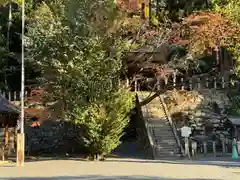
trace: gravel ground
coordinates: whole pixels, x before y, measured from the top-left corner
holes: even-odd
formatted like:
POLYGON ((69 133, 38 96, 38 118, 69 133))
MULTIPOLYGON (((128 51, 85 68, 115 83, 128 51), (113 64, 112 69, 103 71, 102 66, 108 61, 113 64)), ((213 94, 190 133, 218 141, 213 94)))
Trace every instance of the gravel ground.
POLYGON ((150 161, 144 160, 122 159, 112 159, 102 162, 91 162, 79 161, 75 159, 70 160, 44 160, 33 162, 26 162, 24 167, 17 167, 13 164, 0 164, 0 180, 75 180, 79 179, 84 180, 131 180, 240 180, 240 162, 235 162, 191 161, 150 161))

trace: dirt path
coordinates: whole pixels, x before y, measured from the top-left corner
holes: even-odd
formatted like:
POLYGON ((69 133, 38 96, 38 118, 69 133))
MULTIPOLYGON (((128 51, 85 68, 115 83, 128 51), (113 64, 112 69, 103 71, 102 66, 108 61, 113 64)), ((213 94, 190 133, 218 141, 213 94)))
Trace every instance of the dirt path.
POLYGON ((111 160, 104 162, 88 162, 73 160, 53 160, 33 162, 27 162, 24 167, 20 168, 8 164, 2 165, 0 163, 0 180, 8 180, 12 179, 21 180, 43 180, 41 179, 50 180, 75 180, 79 179, 86 180, 111 180, 115 179, 130 180, 240 180, 240 167, 236 167, 235 164, 230 167, 225 164, 217 163, 210 165, 206 163, 199 164, 195 163, 187 163, 183 162, 181 163, 174 161, 163 162, 145 161, 137 161, 126 159, 121 161, 111 160))

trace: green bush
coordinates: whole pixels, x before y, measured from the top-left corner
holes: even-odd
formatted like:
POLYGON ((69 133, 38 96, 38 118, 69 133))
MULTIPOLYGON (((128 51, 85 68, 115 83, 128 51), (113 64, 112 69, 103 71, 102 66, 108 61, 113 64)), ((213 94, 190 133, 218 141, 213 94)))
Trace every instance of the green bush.
POLYGON ((75 114, 75 123, 84 127, 84 131, 81 134, 89 153, 91 159, 96 160, 102 159, 120 144, 120 138, 122 137, 124 128, 126 127, 129 121, 129 112, 132 107, 133 103, 131 94, 125 90, 121 89, 116 93, 110 95, 109 99, 104 102, 102 102, 91 104, 87 107, 83 108, 81 106, 77 106, 74 112, 75 114))

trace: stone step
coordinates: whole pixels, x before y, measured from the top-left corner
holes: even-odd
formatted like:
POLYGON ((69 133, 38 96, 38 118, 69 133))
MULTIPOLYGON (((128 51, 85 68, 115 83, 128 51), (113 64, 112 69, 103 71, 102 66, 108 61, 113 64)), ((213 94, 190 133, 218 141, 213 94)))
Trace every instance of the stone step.
POLYGON ((165 160, 163 159, 170 160, 179 160, 181 158, 181 154, 172 154, 174 155, 169 154, 167 155, 156 155, 155 159, 158 160, 165 160))
POLYGON ((171 131, 167 133, 168 132, 164 133, 160 134, 161 133, 157 133, 153 131, 151 131, 151 134, 155 136, 156 137, 160 138, 164 138, 164 139, 166 138, 169 139, 167 138, 171 139, 175 139, 175 135, 174 137, 171 133, 173 133, 171 131))
POLYGON ((158 138, 154 138, 155 141, 156 139, 156 141, 165 145, 166 144, 177 144, 176 141, 177 143, 176 139, 168 139, 158 138))
POLYGON ((153 134, 152 136, 154 137, 152 138, 162 142, 176 142, 176 139, 174 137, 164 136, 158 136, 153 134))
MULTIPOLYGON (((169 133, 158 134, 160 133, 156 134, 155 132, 150 133, 157 138, 166 139, 172 139, 172 140, 176 138, 172 135, 167 134, 169 133)), ((171 132, 170 131, 170 133, 171 133, 171 132)))
POLYGON ((175 151, 163 150, 157 150, 156 148, 155 153, 156 154, 160 155, 173 154, 180 154, 179 151, 175 151))
POLYGON ((153 135, 159 136, 157 135, 161 136, 165 136, 174 137, 173 133, 172 135, 173 131, 171 130, 160 131, 152 130, 154 131, 149 130, 153 133, 155 134, 153 135))
POLYGON ((161 128, 159 129, 164 128, 168 128, 169 127, 170 129, 171 125, 168 123, 149 123, 148 126, 155 128, 161 128))
POLYGON ((158 132, 166 131, 171 130, 172 130, 171 126, 169 125, 156 125, 148 124, 148 128, 152 128, 152 129, 157 131, 158 132))
MULTIPOLYGON (((169 135, 173 133, 172 129, 158 130, 160 129, 155 130, 157 129, 152 129, 152 133, 153 131, 155 135, 169 135)), ((172 136, 174 137, 173 134, 172 136)))
POLYGON ((173 145, 167 145, 163 146, 162 144, 155 144, 155 148, 161 150, 168 150, 173 151, 174 149, 175 148, 179 148, 177 146, 173 145))
POLYGON ((181 154, 179 152, 165 151, 166 152, 159 151, 155 151, 155 153, 157 156, 161 156, 172 155, 176 155, 181 154))
POLYGON ((155 132, 163 134, 162 133, 164 134, 165 133, 171 133, 172 131, 173 130, 169 127, 161 128, 152 127, 148 127, 155 132))
POLYGON ((159 143, 166 144, 176 144, 176 140, 174 139, 167 139, 157 138, 153 138, 154 141, 159 143))
POLYGON ((164 138, 168 138, 169 137, 171 139, 175 139, 175 136, 169 134, 173 133, 171 131, 163 133, 159 134, 161 133, 157 133, 153 131, 152 134, 156 137, 162 138, 160 137, 164 138))
POLYGON ((169 147, 177 147, 179 146, 175 143, 176 144, 170 144, 166 143, 156 142, 155 145, 157 147, 165 148, 166 146, 166 148, 169 147))
POLYGON ((153 132, 151 133, 156 137, 161 138, 165 138, 163 139, 168 138, 166 139, 170 138, 171 139, 175 139, 175 136, 171 135, 169 135, 173 132, 163 133, 162 134, 153 132))
POLYGON ((174 151, 173 149, 161 149, 155 148, 155 152, 159 154, 170 154, 168 153, 176 154, 180 152, 177 150, 174 151))
MULTIPOLYGON (((155 147, 156 158, 177 157, 181 156, 180 155, 179 148, 176 141, 175 137, 173 133, 172 128, 168 120, 165 115, 163 117, 159 117, 150 112, 152 107, 152 112, 155 112, 159 110, 163 111, 163 108, 160 100, 158 96, 146 106, 141 109, 145 112, 143 112, 144 118, 148 124, 147 124, 149 132, 153 139, 155 147)), ((162 116, 163 112, 162 114, 158 116, 162 116)))
POLYGON ((176 142, 176 139, 174 137, 164 136, 159 136, 153 135, 154 137, 154 139, 156 139, 162 142, 176 142))
POLYGON ((155 124, 159 124, 168 123, 169 122, 167 118, 166 117, 162 117, 151 115, 146 116, 149 118, 147 118, 148 122, 152 123, 151 122, 155 124))
POLYGON ((154 134, 154 135, 159 136, 157 135, 161 136, 165 136, 174 137, 173 133, 172 135, 173 131, 172 130, 158 131, 149 129, 151 130, 148 130, 154 134))
POLYGON ((176 146, 171 146, 161 147, 155 146, 155 150, 161 152, 180 152, 178 147, 176 146))
POLYGON ((151 128, 155 129, 160 132, 165 130, 169 130, 170 129, 171 130, 172 129, 170 125, 158 125, 160 124, 156 125, 152 124, 148 124, 148 127, 151 128))
POLYGON ((170 123, 168 121, 162 120, 164 121, 147 121, 151 123, 148 124, 151 125, 155 127, 161 127, 159 128, 166 126, 170 126, 170 123))
POLYGON ((176 144, 176 140, 172 140, 164 141, 166 140, 155 139, 155 142, 159 143, 157 144, 169 145, 176 144))
POLYGON ((157 152, 161 153, 159 152, 163 153, 168 152, 172 152, 179 153, 179 151, 176 147, 172 147, 164 148, 165 149, 161 148, 157 148, 156 146, 155 151, 159 151, 157 152))
POLYGON ((155 152, 155 156, 160 157, 164 157, 165 156, 167 157, 172 156, 176 156, 180 154, 170 152, 168 153, 161 153, 155 152))
POLYGON ((160 147, 165 148, 172 147, 170 148, 174 147, 178 147, 177 144, 170 144, 158 142, 157 141, 155 145, 160 147))
POLYGON ((175 140, 175 137, 171 135, 166 134, 168 133, 162 134, 157 134, 153 132, 151 134, 157 139, 161 139, 166 140, 164 139, 169 140, 167 139, 171 140, 175 140))

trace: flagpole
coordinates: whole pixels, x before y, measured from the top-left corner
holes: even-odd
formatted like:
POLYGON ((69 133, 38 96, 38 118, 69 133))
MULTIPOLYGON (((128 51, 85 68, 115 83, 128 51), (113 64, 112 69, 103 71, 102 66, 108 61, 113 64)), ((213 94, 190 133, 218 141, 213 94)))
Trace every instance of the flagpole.
POLYGON ((24 40, 25 20, 25 0, 22 0, 22 44, 21 61, 21 133, 24 133, 24 91, 25 87, 24 89, 25 81, 25 75, 24 58, 24 44, 25 44, 24 40))
POLYGON ((25 35, 24 36, 25 24, 25 0, 22 0, 22 42, 21 62, 21 111, 20 128, 20 132, 17 137, 17 166, 21 166, 20 167, 24 166, 25 148, 25 144, 24 127, 24 98, 25 92, 24 88, 25 84, 25 75, 24 58, 24 47, 25 43, 24 39, 25 35))

